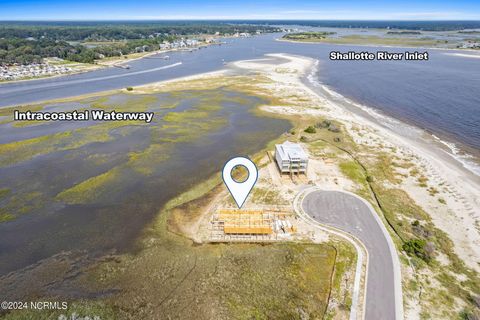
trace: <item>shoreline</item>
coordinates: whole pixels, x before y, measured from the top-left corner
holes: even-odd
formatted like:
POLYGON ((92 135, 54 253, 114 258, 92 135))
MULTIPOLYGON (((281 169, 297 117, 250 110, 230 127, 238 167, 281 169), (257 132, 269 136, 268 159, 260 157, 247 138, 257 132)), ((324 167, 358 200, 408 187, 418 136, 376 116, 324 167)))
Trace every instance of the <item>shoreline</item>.
MULTIPOLYGON (((263 59, 243 60, 229 63, 226 68, 220 70, 161 81, 134 87, 133 91, 128 94, 145 94, 170 84, 185 81, 225 75, 236 68, 247 72, 256 71, 265 72, 275 82, 291 82, 294 87, 301 88, 313 96, 319 105, 325 105, 329 112, 322 111, 317 109, 293 110, 283 107, 278 110, 263 110, 268 112, 287 115, 302 114, 325 116, 345 122, 349 132, 357 143, 364 143, 371 144, 351 129, 357 125, 366 126, 379 132, 388 143, 395 146, 407 155, 415 157, 427 176, 434 182, 438 189, 443 189, 445 184, 452 186, 448 192, 451 197, 452 210, 464 220, 459 226, 463 225, 465 229, 469 230, 469 237, 475 239, 474 243, 480 244, 480 235, 476 234, 475 228, 467 228, 471 226, 476 226, 479 219, 480 205, 474 194, 480 190, 480 177, 472 174, 459 159, 438 145, 431 145, 435 137, 420 128, 407 124, 402 121, 384 114, 373 108, 356 103, 344 97, 320 83, 316 84, 311 81, 317 70, 319 63, 310 58, 299 56, 280 54, 269 54, 264 59, 280 59, 295 60, 295 67, 301 72, 294 75, 269 71, 255 62, 263 59), (415 138, 403 136, 382 124, 384 119, 392 120, 397 125, 405 127, 409 135, 413 129, 419 132, 415 138), (423 138, 420 133, 428 135, 430 140, 423 138), (261 70, 256 70, 257 66, 261 70)), ((86 96, 99 96, 116 92, 128 92, 124 89, 113 90, 85 95, 86 96)), ((435 203, 423 203, 423 205, 431 207, 430 211, 435 210, 435 203)), ((66 101, 77 99, 81 96, 55 100, 58 101, 66 101)), ((480 256, 480 246, 476 247, 476 257, 480 256)), ((420 202, 425 202, 424 196, 417 198, 420 202)), ((480 269, 479 265, 469 265, 476 269, 480 269)), ((448 143, 441 140, 435 144, 448 143)), ((408 188, 413 188, 411 180, 408 188)), ((443 222, 444 226, 448 227, 448 223, 443 222)), ((465 243, 464 239, 459 243, 465 243)))
POLYGON ((475 149, 475 147, 466 145, 449 137, 445 134, 430 131, 412 122, 405 118, 401 119, 388 114, 382 110, 357 102, 352 98, 348 98, 339 93, 332 88, 317 81, 314 77, 316 71, 312 71, 312 74, 307 77, 308 85, 312 87, 321 91, 321 96, 326 99, 332 100, 346 106, 348 110, 374 121, 378 125, 382 126, 384 129, 392 131, 398 134, 392 127, 399 126, 406 128, 411 129, 407 137, 414 140, 419 139, 432 143, 439 149, 459 163, 465 169, 477 176, 480 177, 480 150, 475 149))
MULTIPOLYGON (((266 108, 270 112, 293 116, 305 115, 330 117, 345 124, 348 132, 357 144, 370 146, 381 145, 387 145, 397 150, 392 155, 400 157, 411 157, 429 179, 434 188, 442 190, 440 193, 447 203, 447 207, 441 210, 447 218, 440 213, 432 214, 439 210, 438 203, 433 201, 426 191, 421 193, 415 182, 410 178, 403 186, 420 206, 426 209, 438 226, 443 230, 448 233, 456 245, 456 250, 468 266, 478 271, 480 267, 475 261, 480 257, 480 232, 475 228, 470 228, 479 224, 480 202, 476 195, 480 189, 480 177, 473 174, 456 159, 428 141, 417 140, 405 137, 356 112, 348 109, 306 85, 302 79, 301 75, 287 76, 270 71, 270 77, 277 83, 285 82, 303 90, 317 100, 319 105, 325 106, 326 110, 308 107, 300 109, 294 107, 282 106, 266 108), (380 144, 373 138, 363 136, 356 131, 358 126, 367 128, 369 135, 382 137, 380 144)), ((269 56, 296 59, 299 67, 303 68, 305 79, 311 72, 315 62, 310 58, 281 54, 268 55, 269 56)), ((256 60, 236 61, 234 65, 254 68, 256 60)), ((403 124, 400 120, 393 119, 398 123, 403 124)), ((354 104, 353 108, 357 108, 354 104)))
POLYGON ((93 69, 89 70, 81 70, 75 71, 65 74, 61 74, 49 76, 37 77, 26 79, 11 80, 11 81, 8 80, 0 81, 0 85, 5 85, 17 83, 27 82, 39 80, 55 79, 58 78, 65 77, 73 75, 81 74, 99 70, 110 67, 111 66, 96 64, 92 64, 91 68, 93 69))
MULTIPOLYGON (((425 187, 419 186, 415 178, 408 178, 398 186, 385 186, 389 188, 399 188, 411 197, 412 201, 426 211, 435 226, 447 234, 453 243, 453 251, 472 270, 479 270, 478 264, 480 236, 477 230, 469 227, 476 224, 478 220, 474 213, 480 205, 476 200, 476 193, 480 188, 480 179, 473 177, 457 160, 452 158, 436 146, 432 146, 428 141, 417 141, 393 131, 377 122, 352 111, 339 104, 333 99, 329 99, 307 85, 304 81, 309 74, 314 73, 315 60, 306 57, 283 54, 269 54, 264 58, 231 62, 229 66, 265 75, 272 80, 271 84, 260 85, 263 88, 267 88, 272 92, 272 96, 279 98, 292 95, 302 97, 308 102, 305 108, 295 103, 260 107, 262 111, 270 112, 274 115, 283 115, 294 120, 305 117, 313 119, 333 119, 342 123, 355 144, 363 147, 377 144, 393 151, 387 156, 406 158, 411 158, 414 167, 419 169, 429 180, 430 188, 439 188, 439 198, 446 202, 441 206, 437 200, 437 196, 433 197, 425 187), (273 63, 265 60, 277 61, 286 59, 287 63, 273 63), (362 129, 362 133, 356 131, 359 125, 362 129), (364 136, 365 131, 369 137, 364 136)), ((417 318, 419 314, 418 301, 406 290, 403 300, 406 300, 405 316, 409 318, 417 318)), ((405 262, 401 264, 403 285, 407 284, 418 272, 405 262)), ((397 237, 388 226, 385 218, 381 212, 377 212, 394 240, 397 244, 396 248, 401 259, 406 259, 397 237)), ((438 259, 441 263, 446 263, 440 252, 438 259)), ((206 74, 201 74, 188 79, 203 78, 206 74)), ((165 83, 160 82, 154 85, 158 87, 165 83)), ((398 123, 402 124, 400 120, 393 119, 398 123)), ((295 126, 298 131, 303 127, 295 126)), ((351 189, 343 185, 344 190, 351 189)))

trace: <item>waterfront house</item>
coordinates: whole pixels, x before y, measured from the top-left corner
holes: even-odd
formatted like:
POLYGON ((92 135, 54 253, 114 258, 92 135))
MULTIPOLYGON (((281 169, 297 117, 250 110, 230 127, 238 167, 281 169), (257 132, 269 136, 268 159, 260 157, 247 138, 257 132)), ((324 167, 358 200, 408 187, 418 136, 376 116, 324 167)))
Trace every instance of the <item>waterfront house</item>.
POLYGON ((302 173, 306 174, 308 163, 308 156, 301 146, 298 144, 287 141, 284 143, 275 145, 275 159, 281 173, 297 174, 302 173))

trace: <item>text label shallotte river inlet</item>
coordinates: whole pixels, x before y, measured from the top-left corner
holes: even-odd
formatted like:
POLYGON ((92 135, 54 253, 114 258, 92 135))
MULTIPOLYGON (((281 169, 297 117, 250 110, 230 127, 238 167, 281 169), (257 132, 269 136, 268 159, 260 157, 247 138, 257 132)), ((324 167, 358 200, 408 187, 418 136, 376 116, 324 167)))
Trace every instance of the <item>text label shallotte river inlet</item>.
POLYGON ((380 61, 405 60, 421 61, 425 61, 429 60, 429 55, 427 51, 423 52, 417 52, 419 51, 411 52, 407 51, 403 52, 398 52, 378 51, 374 52, 364 51, 360 52, 352 51, 345 52, 335 51, 331 51, 329 56, 330 60, 336 60, 359 61, 367 61, 376 60, 380 61))

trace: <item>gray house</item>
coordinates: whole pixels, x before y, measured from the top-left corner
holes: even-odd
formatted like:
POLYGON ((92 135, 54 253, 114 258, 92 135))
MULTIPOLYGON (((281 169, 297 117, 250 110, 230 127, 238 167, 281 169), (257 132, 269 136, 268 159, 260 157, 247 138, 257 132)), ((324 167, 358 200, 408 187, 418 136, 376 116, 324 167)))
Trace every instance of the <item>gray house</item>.
POLYGON ((294 143, 287 141, 282 144, 277 144, 275 147, 275 158, 278 166, 281 173, 288 173, 292 174, 297 173, 306 173, 308 162, 308 156, 299 144, 294 143))

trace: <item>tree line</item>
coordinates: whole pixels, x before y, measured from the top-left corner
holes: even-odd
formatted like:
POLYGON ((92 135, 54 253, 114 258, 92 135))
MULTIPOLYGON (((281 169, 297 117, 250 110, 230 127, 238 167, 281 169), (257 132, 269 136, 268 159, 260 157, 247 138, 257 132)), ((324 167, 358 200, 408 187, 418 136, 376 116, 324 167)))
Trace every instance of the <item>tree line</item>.
POLYGON ((214 34, 218 32, 219 35, 231 34, 238 32, 247 32, 252 33, 258 30, 265 32, 272 32, 279 28, 264 25, 234 24, 223 22, 190 22, 186 21, 184 22, 6 22, 0 23, 0 38, 45 38, 57 40, 72 41, 81 41, 139 39, 146 38, 152 34, 175 35, 214 34))
POLYGON ((278 31, 275 27, 244 24, 233 24, 221 22, 216 23, 210 22, 186 22, 69 22, 6 22, 0 23, 0 65, 40 63, 44 57, 56 57, 67 60, 85 63, 92 63, 100 57, 108 57, 119 56, 135 52, 136 48, 146 46, 147 50, 158 50, 163 40, 171 41, 189 35, 212 34, 224 35, 239 32, 246 32, 253 33, 257 31, 266 32, 278 31), (93 47, 82 45, 86 41, 118 41, 93 47))
POLYGON ((137 47, 147 46, 148 50, 158 50, 161 43, 165 40, 170 41, 176 38, 172 36, 163 36, 152 39, 140 39, 119 43, 114 43, 106 45, 101 45, 91 48, 81 44, 72 44, 68 42, 48 39, 31 40, 15 38, 11 39, 0 39, 0 65, 22 64, 41 63, 44 57, 56 57, 71 61, 86 63, 94 63, 95 59, 125 55, 134 52, 137 47))

